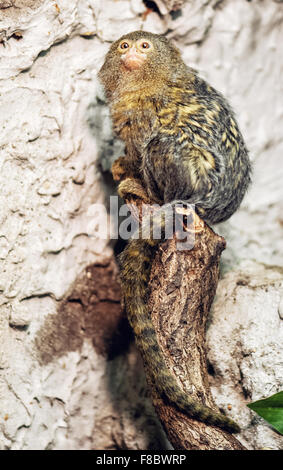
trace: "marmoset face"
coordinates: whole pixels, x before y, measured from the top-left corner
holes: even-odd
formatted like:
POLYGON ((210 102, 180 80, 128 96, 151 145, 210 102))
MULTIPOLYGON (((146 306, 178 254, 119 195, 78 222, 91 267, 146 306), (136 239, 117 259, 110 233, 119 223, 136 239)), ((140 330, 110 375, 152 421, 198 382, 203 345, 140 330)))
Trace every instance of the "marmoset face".
POLYGON ((105 92, 108 99, 112 99, 114 92, 122 92, 128 90, 136 90, 140 87, 149 91, 155 88, 161 91, 170 78, 174 80, 177 73, 181 76, 187 74, 187 68, 182 59, 179 51, 165 36, 143 31, 135 31, 124 35, 112 44, 105 58, 104 63, 99 72, 99 78, 104 87, 105 92))
POLYGON ((151 54, 154 52, 154 45, 148 38, 142 38, 136 41, 128 39, 124 39, 119 43, 118 48, 122 62, 125 68, 129 70, 135 70, 140 68, 151 54))

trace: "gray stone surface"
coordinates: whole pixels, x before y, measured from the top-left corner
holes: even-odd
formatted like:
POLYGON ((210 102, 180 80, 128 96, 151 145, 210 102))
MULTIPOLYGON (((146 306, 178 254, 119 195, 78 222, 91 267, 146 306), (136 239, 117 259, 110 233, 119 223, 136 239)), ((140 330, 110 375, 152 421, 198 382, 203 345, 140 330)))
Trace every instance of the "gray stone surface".
POLYGON ((283 364, 282 356, 283 330, 282 318, 280 318, 280 304, 282 300, 283 281, 282 277, 283 269, 278 267, 266 267, 250 261, 245 261, 238 267, 233 269, 223 277, 219 284, 211 316, 211 322, 208 332, 208 356, 214 372, 211 381, 212 391, 216 402, 221 408, 238 422, 243 430, 239 439, 250 449, 261 449, 265 448, 282 449, 283 445, 283 437, 277 433, 261 418, 254 412, 247 408, 246 404, 272 395, 282 390, 283 364))

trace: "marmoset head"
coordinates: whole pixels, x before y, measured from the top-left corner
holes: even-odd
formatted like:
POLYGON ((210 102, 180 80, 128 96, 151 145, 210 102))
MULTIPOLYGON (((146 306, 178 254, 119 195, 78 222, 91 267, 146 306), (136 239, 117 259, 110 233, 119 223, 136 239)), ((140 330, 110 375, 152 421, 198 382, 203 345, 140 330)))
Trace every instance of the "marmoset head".
POLYGON ((118 88, 123 88, 141 85, 145 86, 153 81, 161 83, 161 81, 167 79, 185 67, 178 50, 165 36, 143 31, 136 31, 123 36, 112 44, 109 51, 106 56, 105 61, 99 73, 99 78, 104 86, 107 96, 111 97, 112 93, 118 88))

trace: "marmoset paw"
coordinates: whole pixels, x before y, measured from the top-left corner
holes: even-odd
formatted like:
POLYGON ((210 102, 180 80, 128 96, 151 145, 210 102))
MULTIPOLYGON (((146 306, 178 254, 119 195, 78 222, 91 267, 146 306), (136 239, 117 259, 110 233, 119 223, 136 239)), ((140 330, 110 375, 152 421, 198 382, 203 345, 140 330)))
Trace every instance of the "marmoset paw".
POLYGON ((118 187, 118 193, 121 198, 129 200, 136 199, 136 198, 140 199, 146 204, 150 204, 151 202, 145 190, 139 181, 133 178, 127 178, 121 182, 118 187))
POLYGON ((202 232, 204 229, 205 224, 203 220, 199 217, 193 209, 188 207, 176 207, 176 213, 182 216, 183 217, 182 226, 183 224, 183 229, 185 232, 198 233, 202 232))
POLYGON ((127 173, 127 160, 125 156, 120 156, 117 160, 116 159, 112 165, 111 170, 113 178, 115 181, 119 181, 126 177, 127 173))

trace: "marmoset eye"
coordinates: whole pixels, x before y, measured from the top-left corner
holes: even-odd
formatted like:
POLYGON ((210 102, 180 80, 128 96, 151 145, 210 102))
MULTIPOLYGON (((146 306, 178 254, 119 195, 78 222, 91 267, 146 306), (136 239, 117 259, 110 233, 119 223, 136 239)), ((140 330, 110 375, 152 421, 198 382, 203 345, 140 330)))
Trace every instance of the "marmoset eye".
POLYGON ((147 42, 143 42, 141 45, 142 48, 144 49, 148 49, 152 46, 147 42))
POLYGON ((126 49, 129 48, 129 44, 127 42, 123 42, 120 44, 120 48, 122 49, 126 49))

